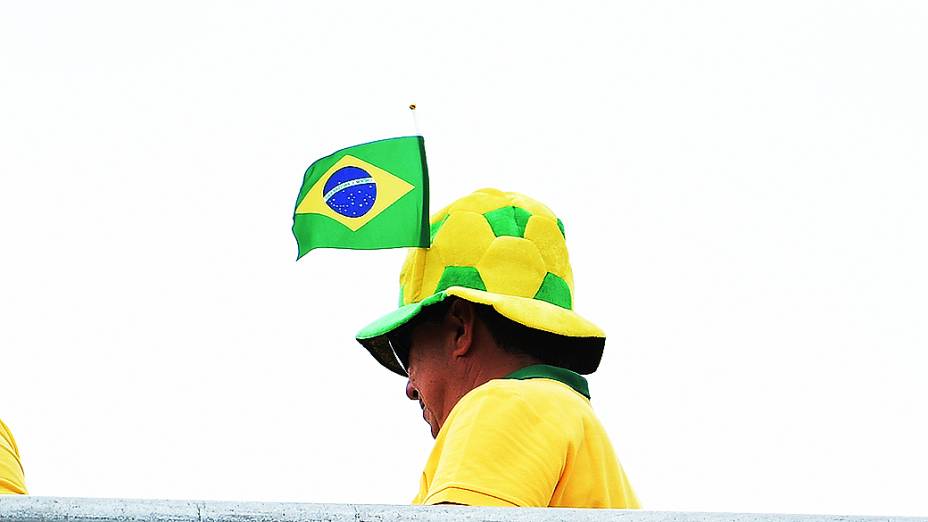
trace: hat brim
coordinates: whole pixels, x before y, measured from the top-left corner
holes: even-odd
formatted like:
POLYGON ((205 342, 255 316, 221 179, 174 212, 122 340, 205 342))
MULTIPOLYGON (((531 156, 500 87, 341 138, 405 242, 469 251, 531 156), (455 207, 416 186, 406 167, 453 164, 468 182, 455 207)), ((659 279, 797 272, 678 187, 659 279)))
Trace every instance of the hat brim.
POLYGON ((572 355, 564 360, 565 367, 582 374, 592 373, 599 365, 605 341, 605 334, 600 328, 575 312, 541 300, 493 293, 470 288, 453 286, 417 302, 403 306, 379 318, 362 329, 356 336, 357 341, 368 350, 381 365, 402 376, 407 376, 389 344, 388 335, 413 320, 424 308, 441 302, 451 295, 474 303, 492 306, 500 315, 527 327, 563 337, 563 350, 572 355))

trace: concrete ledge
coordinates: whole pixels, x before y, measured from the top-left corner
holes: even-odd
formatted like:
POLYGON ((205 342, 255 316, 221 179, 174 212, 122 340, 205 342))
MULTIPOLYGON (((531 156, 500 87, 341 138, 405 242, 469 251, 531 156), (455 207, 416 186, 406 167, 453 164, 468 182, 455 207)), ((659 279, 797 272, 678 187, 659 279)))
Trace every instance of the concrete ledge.
POLYGON ((928 517, 882 517, 722 513, 668 512, 613 510, 500 508, 445 506, 426 507, 383 505, 234 502, 66 498, 58 497, 0 496, 0 522, 316 522, 378 522, 395 520, 468 522, 475 521, 521 522, 530 521, 570 521, 589 522, 604 521, 649 522, 871 522, 883 521, 904 522, 928 522, 928 517))

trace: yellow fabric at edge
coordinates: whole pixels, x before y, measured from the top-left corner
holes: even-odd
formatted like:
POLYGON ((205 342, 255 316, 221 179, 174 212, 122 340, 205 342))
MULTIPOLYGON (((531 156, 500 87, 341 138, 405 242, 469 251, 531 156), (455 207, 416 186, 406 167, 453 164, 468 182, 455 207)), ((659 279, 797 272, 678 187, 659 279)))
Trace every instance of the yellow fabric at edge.
POLYGON ((466 394, 454 408, 439 433, 421 479, 420 490, 412 504, 452 503, 485 506, 611 508, 639 508, 639 503, 602 426, 595 416, 588 400, 565 384, 549 379, 536 378, 524 380, 499 379, 490 381, 466 394))
POLYGON ((4 423, 0 419, 0 494, 27 494, 24 477, 17 446, 11 432, 4 423))

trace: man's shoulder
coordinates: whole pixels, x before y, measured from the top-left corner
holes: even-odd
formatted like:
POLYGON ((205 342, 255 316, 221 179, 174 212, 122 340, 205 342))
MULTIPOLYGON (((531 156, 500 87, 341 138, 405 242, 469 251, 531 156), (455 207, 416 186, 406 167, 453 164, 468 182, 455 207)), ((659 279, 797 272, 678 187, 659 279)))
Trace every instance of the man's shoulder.
POLYGON ((465 441, 468 448, 473 448, 475 437, 491 441, 479 447, 536 448, 531 451, 551 451, 551 458, 560 458, 566 455, 567 448, 580 443, 587 437, 590 425, 599 425, 587 399, 569 386, 556 380, 541 378, 525 379, 498 379, 490 381, 474 389, 458 402, 439 434, 436 447, 465 441))
POLYGON ((538 378, 520 379, 505 378, 492 380, 474 390, 475 391, 483 389, 491 393, 518 395, 528 398, 539 398, 572 401, 578 401, 585 404, 589 403, 586 398, 568 385, 555 379, 539 377, 538 378))
POLYGON ((0 494, 10 493, 19 494, 27 494, 24 482, 22 466, 20 461, 17 447, 11 432, 1 420, 0 423, 0 494))
POLYGON ((543 378, 533 378, 531 379, 494 379, 476 388, 464 396, 460 403, 466 410, 471 408, 513 410, 529 409, 545 417, 550 412, 556 412, 562 417, 570 412, 591 412, 590 403, 587 399, 569 386, 559 381, 543 378))

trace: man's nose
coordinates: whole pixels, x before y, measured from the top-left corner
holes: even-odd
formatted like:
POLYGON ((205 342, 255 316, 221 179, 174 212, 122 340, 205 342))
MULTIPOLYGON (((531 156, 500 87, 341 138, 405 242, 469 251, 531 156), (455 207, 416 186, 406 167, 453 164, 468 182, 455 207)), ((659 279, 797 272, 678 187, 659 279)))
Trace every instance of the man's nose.
POLYGON ((411 381, 407 381, 406 389, 406 393, 407 397, 411 400, 418 400, 419 396, 417 391, 412 385, 411 381))

